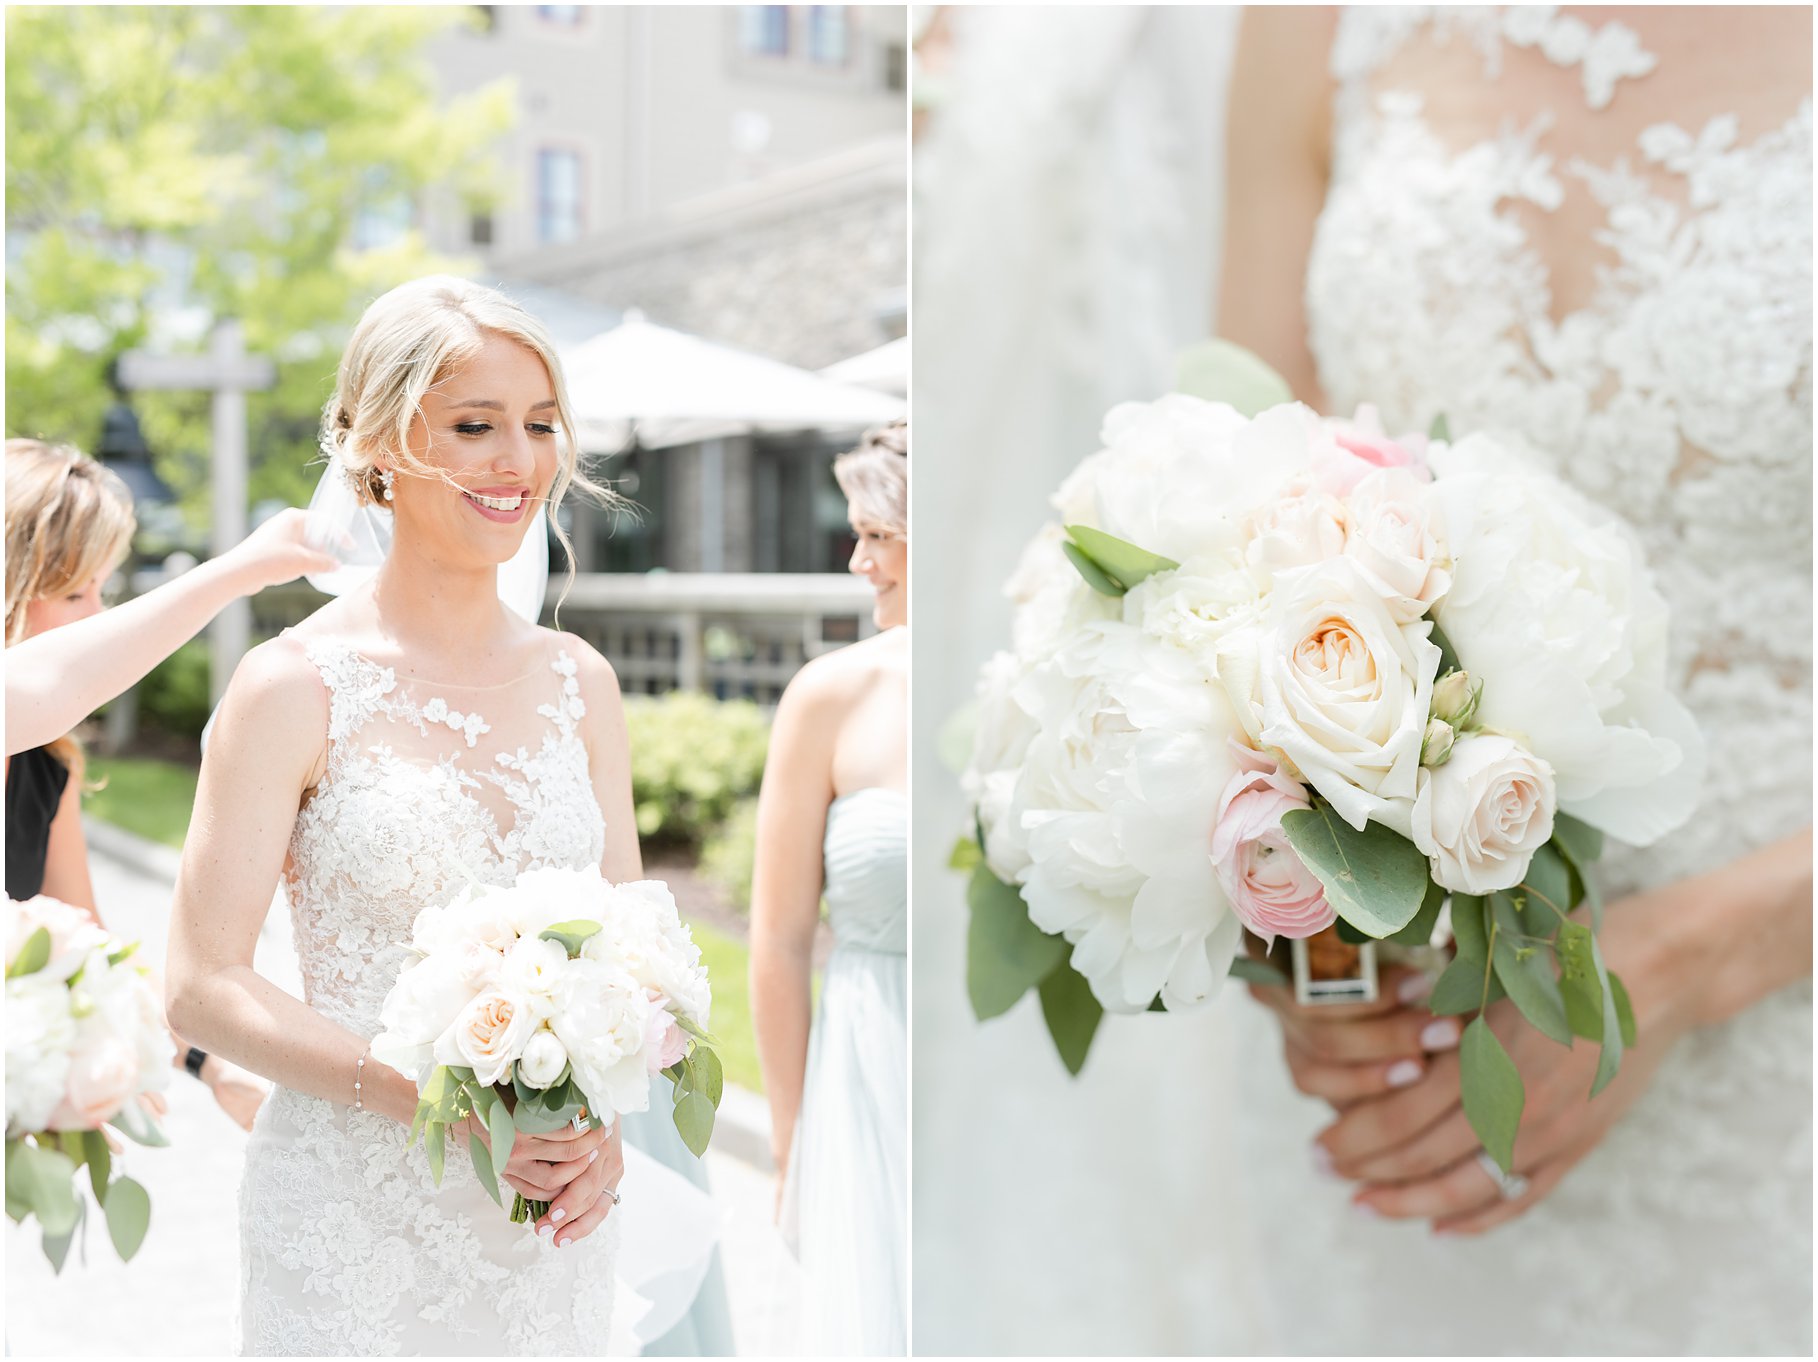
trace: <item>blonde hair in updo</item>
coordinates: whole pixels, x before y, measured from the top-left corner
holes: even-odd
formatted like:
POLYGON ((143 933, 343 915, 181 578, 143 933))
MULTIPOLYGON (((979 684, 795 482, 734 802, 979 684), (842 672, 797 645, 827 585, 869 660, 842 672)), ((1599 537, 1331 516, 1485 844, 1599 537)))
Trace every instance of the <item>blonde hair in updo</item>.
POLYGON ((908 423, 903 419, 866 432, 858 447, 836 458, 833 471, 841 489, 859 517, 878 523, 899 535, 906 534, 908 513, 908 423))
POLYGON ((455 276, 428 276, 396 287, 370 304, 353 332, 339 365, 335 390, 324 409, 320 441, 322 452, 347 475, 363 502, 379 503, 382 467, 446 482, 447 474, 413 454, 408 435, 427 391, 477 354, 489 333, 515 341, 537 354, 548 371, 557 407, 555 426, 559 463, 544 514, 565 551, 572 548, 554 513, 571 486, 610 506, 622 498, 588 479, 580 468, 575 419, 555 345, 539 320, 502 292, 455 276))
MULTIPOLYGON (((30 439, 10 439, 5 442, 6 646, 24 640, 30 602, 76 592, 117 565, 127 554, 136 526, 131 493, 114 473, 73 447, 30 439)), ((78 778, 82 768, 81 751, 73 737, 64 736, 47 747, 78 778)))

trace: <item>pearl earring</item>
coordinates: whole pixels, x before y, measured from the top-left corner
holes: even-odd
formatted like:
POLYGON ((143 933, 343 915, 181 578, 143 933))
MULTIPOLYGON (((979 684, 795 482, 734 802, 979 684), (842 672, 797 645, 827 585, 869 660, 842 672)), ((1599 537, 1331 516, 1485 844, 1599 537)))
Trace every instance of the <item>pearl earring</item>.
POLYGON ((381 469, 379 476, 381 490, 380 495, 382 500, 388 501, 392 499, 394 483, 394 473, 389 469, 381 469))

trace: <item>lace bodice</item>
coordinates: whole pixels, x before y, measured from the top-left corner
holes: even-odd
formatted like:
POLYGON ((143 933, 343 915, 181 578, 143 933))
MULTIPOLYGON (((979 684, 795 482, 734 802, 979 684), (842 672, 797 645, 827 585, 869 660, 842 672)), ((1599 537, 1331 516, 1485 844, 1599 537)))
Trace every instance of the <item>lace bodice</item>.
POLYGON ((880 787, 868 787, 837 798, 829 808, 824 843, 824 891, 837 944, 900 955, 907 952, 907 800, 900 792, 880 787))
POLYGON ((308 1003, 363 1035, 377 1032, 379 1008, 397 973, 416 913, 457 893, 468 877, 486 884, 507 884, 521 871, 545 866, 598 864, 603 854, 603 823, 576 723, 585 713, 573 657, 562 651, 545 669, 504 689, 432 685, 410 678, 339 643, 314 641, 306 649, 330 694, 328 769, 295 820, 285 878, 308 1003))
MULTIPOLYGON (((1687 826, 1646 853, 1611 847, 1600 874, 1612 893, 1710 870, 1811 822, 1812 132, 1809 78, 1774 117, 1658 116, 1660 58, 1629 24, 1589 22, 1545 5, 1503 9, 1355 8, 1342 14, 1329 58, 1335 91, 1332 177, 1305 284, 1311 347, 1331 410, 1375 402, 1391 430, 1423 430, 1442 412, 1456 434, 1488 428, 1522 436, 1553 470, 1635 527, 1671 611, 1671 678, 1704 730, 1710 761, 1702 803, 1687 826)), ((1287 1351, 1810 1352, 1811 994, 1809 981, 1681 1042, 1642 1099, 1546 1202, 1483 1241, 1435 1242, 1418 1229, 1362 1225, 1344 1212, 1340 1189, 1317 1211, 1303 1173, 1273 1172, 1258 1196, 1304 1208, 1292 1225, 1259 1218, 1272 1257, 1322 1281, 1320 1318, 1294 1316, 1274 1345, 1287 1351), (1422 1286, 1413 1302, 1375 1275, 1373 1261, 1422 1286)), ((1283 1094, 1280 1074, 1253 1072, 1256 1140, 1278 1147, 1286 1130, 1310 1134, 1328 1118, 1322 1105, 1283 1094)), ((1259 1044, 1273 1029, 1252 1017, 1259 1044)))
MULTIPOLYGON (((600 863, 605 831, 577 723, 585 714, 573 658, 564 651, 508 685, 487 688, 432 684, 400 673, 342 644, 315 639, 305 646, 329 696, 327 769, 295 819, 284 876, 306 1001, 327 1018, 370 1037, 421 908, 449 899, 468 879, 501 885, 531 867, 600 863)), ((617 1220, 571 1248, 560 1248, 516 1225, 483 1193, 464 1149, 450 1145, 442 1182, 432 1179, 422 1144, 409 1145, 406 1127, 388 1117, 280 1088, 267 1100, 254 1127, 241 1191, 242 1349, 280 1355, 593 1354, 604 1345, 613 1306, 617 1220)))

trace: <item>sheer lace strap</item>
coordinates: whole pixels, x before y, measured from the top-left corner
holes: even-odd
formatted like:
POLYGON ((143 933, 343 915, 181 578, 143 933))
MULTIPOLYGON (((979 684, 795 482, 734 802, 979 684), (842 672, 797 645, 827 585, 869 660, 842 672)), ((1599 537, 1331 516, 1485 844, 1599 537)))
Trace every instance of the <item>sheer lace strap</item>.
POLYGON ((1473 45, 1482 56, 1485 76, 1491 80, 1500 75, 1505 45, 1536 51, 1560 68, 1579 68, 1587 104, 1594 110, 1608 107, 1621 80, 1645 76, 1657 66, 1657 55, 1644 50, 1635 31, 1618 20, 1594 26, 1551 5, 1517 5, 1504 7, 1352 6, 1341 16, 1329 59, 1332 76, 1342 85, 1365 81, 1394 57, 1422 28, 1430 28, 1433 40, 1443 45, 1457 36, 1473 45))
POLYGON ((538 707, 538 714, 551 720, 564 738, 574 737, 576 722, 586 714, 586 707, 580 693, 578 678, 578 665, 567 648, 560 648, 550 666, 560 679, 560 690, 553 702, 538 707))
POLYGON ((329 763, 331 771, 338 763, 339 744, 387 709, 387 701, 397 685, 394 669, 379 665, 343 643, 314 638, 305 643, 305 654, 318 670, 329 695, 329 763))

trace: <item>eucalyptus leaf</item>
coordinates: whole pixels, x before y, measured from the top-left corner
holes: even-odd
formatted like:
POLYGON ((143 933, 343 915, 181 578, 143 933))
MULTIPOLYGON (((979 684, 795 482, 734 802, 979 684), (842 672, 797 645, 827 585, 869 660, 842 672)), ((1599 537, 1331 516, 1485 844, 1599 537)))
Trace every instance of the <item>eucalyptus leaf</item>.
POLYGON ((1452 898, 1451 925, 1456 950, 1461 957, 1468 956, 1476 960, 1480 967, 1486 962, 1488 949, 1487 906, 1484 897, 1454 894, 1452 898))
POLYGON ((1530 934, 1551 936, 1553 924, 1575 907, 1571 900, 1571 873, 1567 862, 1550 843, 1535 850, 1518 890, 1526 894, 1530 901, 1524 914, 1530 934))
POLYGON ((32 1213, 33 1208, 25 1193, 24 1175, 15 1173, 15 1160, 27 1146, 23 1138, 16 1137, 7 1141, 5 1159, 5 1195, 7 1216, 16 1223, 21 1222, 32 1213))
POLYGON ((1199 342, 1180 351, 1176 359, 1176 391, 1210 401, 1226 403, 1247 417, 1294 400, 1289 384, 1268 364, 1251 351, 1231 341, 1217 338, 1199 342))
POLYGON ((469 1131, 470 1158, 476 1175, 481 1185, 498 1205, 503 1205, 491 1153, 476 1131, 469 1131))
POLYGON ((1064 938, 1042 932, 1029 918, 1027 908, 1018 890, 998 879, 982 862, 974 871, 967 891, 970 916, 968 935, 967 988, 974 1012, 981 1021, 1006 1013, 1029 989, 1037 986, 1069 953, 1064 938))
POLYGON ((1592 946, 1593 963, 1601 986, 1602 1002, 1602 1047, 1590 1094, 1595 1098, 1615 1077, 1620 1067, 1624 1046, 1623 1030, 1617 1002, 1614 981, 1609 978, 1599 945, 1593 937, 1592 946))
POLYGON ((29 1202, 47 1235, 57 1236, 73 1230, 78 1216, 78 1204, 72 1184, 76 1169, 70 1159, 59 1152, 23 1142, 7 1169, 9 1181, 19 1179, 23 1198, 29 1202))
POLYGON ((696 1050, 696 1066, 702 1078, 702 1089, 716 1110, 722 1101, 724 1090, 724 1077, 722 1063, 716 1051, 711 1048, 702 1047, 696 1050))
POLYGON ((136 1102, 128 1102, 108 1122, 139 1145, 156 1148, 167 1147, 170 1142, 148 1112, 136 1102))
POLYGON ((447 1126, 440 1122, 431 1121, 426 1124, 424 1140, 429 1166, 435 1185, 440 1186, 443 1178, 445 1162, 445 1147, 447 1126))
POLYGON ((1180 565, 1177 561, 1151 552, 1103 531, 1085 525, 1072 525, 1064 527, 1072 541, 1113 581, 1127 591, 1156 573, 1177 569, 1180 565))
POLYGON ((1443 411, 1436 414, 1429 427, 1428 438, 1433 441, 1450 442, 1451 438, 1448 419, 1443 411))
POLYGON ((1437 919, 1447 897, 1447 891, 1434 881, 1429 883, 1419 911, 1404 928, 1385 939, 1395 944, 1413 947, 1424 947, 1431 944, 1437 919))
POLYGON ((76 1221, 65 1231, 55 1234, 46 1230, 41 1237, 42 1250, 52 1265, 54 1273, 59 1275, 78 1232, 85 1223, 87 1214, 86 1203, 78 1203, 76 1221))
POLYGON ((1513 1148, 1525 1100, 1525 1092, 1519 1071, 1482 1016, 1466 1025, 1460 1043, 1460 1065, 1462 1104, 1469 1123, 1485 1149, 1505 1174, 1513 1173, 1513 1148))
POLYGON ((140 1247, 148 1230, 151 1210, 150 1196, 143 1187, 131 1178, 123 1176, 113 1182, 109 1189, 104 1208, 109 1235, 122 1261, 130 1261, 140 1247))
POLYGON ((1605 975, 1614 1004, 1621 1038, 1625 1048, 1633 1048, 1637 1043, 1637 1027, 1632 1005, 1626 988, 1616 972, 1606 970, 1605 975))
POLYGON ((710 1142, 715 1120, 715 1109, 704 1093, 692 1090, 676 1107, 674 1113, 675 1126, 684 1143, 697 1158, 703 1156, 710 1142))
POLYGON ((1575 873, 1580 895, 1591 907, 1593 930, 1601 930, 1603 913, 1603 898, 1594 873, 1596 862, 1602 853, 1603 837, 1601 831, 1563 813, 1556 813, 1551 845, 1575 873))
POLYGON ((589 920, 571 920, 555 924, 539 933, 539 939, 554 941, 562 945, 571 959, 579 957, 584 942, 602 930, 601 923, 589 920))
POLYGON ((1537 950, 1520 959, 1517 937, 1521 934, 1522 922, 1507 893, 1497 893, 1491 897, 1492 910, 1499 929, 1493 950, 1495 974, 1524 1017, 1541 1033, 1569 1048, 1573 1042, 1558 981, 1548 954, 1537 950))
POLYGON ((501 1170, 508 1165, 516 1134, 516 1129, 512 1113, 501 1096, 495 1093, 492 1097, 486 1113, 486 1121, 491 1143, 491 1152, 496 1162, 496 1167, 501 1170))
POLYGON ((1596 954, 1594 937, 1590 929, 1576 922, 1568 922, 1560 926, 1555 942, 1555 950, 1560 966, 1560 985, 1569 1025, 1574 1034, 1599 1043, 1603 1040, 1604 992, 1596 954))
POLYGON ((969 873, 982 861, 983 853, 980 843, 971 835, 964 835, 957 840, 952 850, 948 863, 948 869, 969 873))
POLYGON ((1333 924, 1340 940, 1348 944, 1359 945, 1372 942, 1378 939, 1357 928, 1341 917, 1333 924))
POLYGON ((1299 857, 1324 885, 1328 902, 1339 916, 1377 940, 1405 928, 1422 908, 1429 881, 1427 860, 1412 843, 1381 824, 1368 823, 1361 832, 1347 824, 1323 801, 1309 809, 1288 811, 1282 818, 1282 826, 1299 857))
POLYGON ((1290 983, 1289 977, 1266 960, 1240 954, 1233 958, 1229 971, 1229 976, 1249 983, 1266 986, 1284 986, 1290 983))
POLYGON ((1061 545, 1062 552, 1078 571, 1087 585, 1100 594, 1116 598, 1126 595, 1126 588, 1114 580, 1076 544, 1070 541, 1063 541, 1061 545))
POLYGON ((8 979, 23 977, 41 970, 48 964, 51 953, 51 939, 47 928, 39 927, 29 935, 6 973, 8 979))
POLYGON ((1149 1012, 1167 1013, 1168 1009, 1159 994, 1157 997, 1153 998, 1145 1010, 1149 1012))
POLYGON ((1039 996, 1044 1019, 1059 1056, 1071 1075, 1077 1076, 1081 1071, 1104 1012, 1084 978, 1064 962, 1055 968, 1039 985, 1039 996))
POLYGON ((98 1204, 105 1204, 111 1169, 111 1152, 104 1136, 100 1130, 92 1130, 81 1133, 90 1176, 91 1186, 98 1204))
POLYGON ((1431 626, 1428 637, 1430 642, 1440 649, 1441 656, 1437 676, 1444 676, 1448 671, 1457 670, 1461 671, 1466 670, 1461 663, 1453 646, 1437 622, 1429 620, 1431 626))
POLYGON ((710 1047, 719 1048, 720 1042, 710 1033, 705 1030, 686 1016, 678 1013, 674 1015, 677 1024, 682 1031, 710 1047))
POLYGON ((1427 1001, 1427 1005, 1436 1016, 1459 1015, 1477 1010, 1483 1004, 1486 966, 1484 959, 1460 954, 1442 971, 1427 1001))

